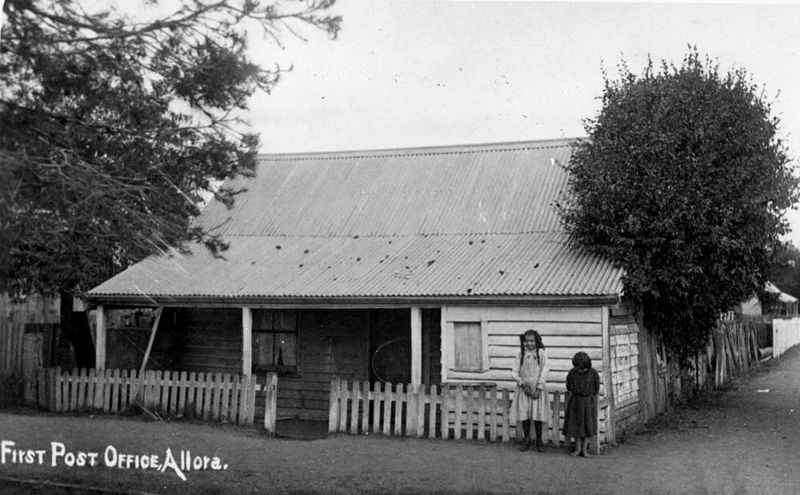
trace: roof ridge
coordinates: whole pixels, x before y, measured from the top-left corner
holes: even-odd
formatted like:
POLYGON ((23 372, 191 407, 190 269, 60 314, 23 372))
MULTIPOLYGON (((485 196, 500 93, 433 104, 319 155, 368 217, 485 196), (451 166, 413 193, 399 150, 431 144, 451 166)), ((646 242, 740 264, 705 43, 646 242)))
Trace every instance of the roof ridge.
POLYGON ((306 238, 321 239, 344 239, 348 238, 357 239, 361 238, 368 239, 424 237, 471 236, 507 236, 522 235, 545 234, 555 234, 561 236, 567 235, 564 231, 553 229, 548 230, 542 229, 540 230, 528 230, 520 232, 467 232, 433 233, 393 234, 358 234, 336 235, 313 234, 305 235, 294 235, 278 234, 266 235, 257 233, 245 234, 234 234, 222 233, 223 239, 236 238, 275 238, 298 239, 306 238))
POLYGON ((564 148, 581 139, 577 137, 571 138, 557 138, 541 140, 467 144, 421 147, 397 148, 366 150, 334 151, 290 153, 263 153, 258 155, 258 159, 264 161, 304 161, 322 158, 331 159, 376 158, 410 157, 502 152, 564 148))

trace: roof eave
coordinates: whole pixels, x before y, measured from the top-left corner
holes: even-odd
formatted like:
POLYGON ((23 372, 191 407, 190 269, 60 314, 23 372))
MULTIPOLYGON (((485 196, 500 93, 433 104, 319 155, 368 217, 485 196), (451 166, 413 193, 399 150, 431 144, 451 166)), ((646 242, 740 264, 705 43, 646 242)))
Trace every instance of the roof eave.
POLYGON ((324 308, 347 307, 406 307, 410 306, 433 307, 462 304, 500 306, 585 306, 614 305, 620 302, 620 294, 577 295, 514 295, 438 296, 365 296, 311 297, 289 296, 281 297, 249 296, 225 297, 219 296, 107 295, 90 294, 87 299, 93 304, 111 307, 153 307, 157 306, 188 307, 206 306, 211 307, 305 307, 324 308))

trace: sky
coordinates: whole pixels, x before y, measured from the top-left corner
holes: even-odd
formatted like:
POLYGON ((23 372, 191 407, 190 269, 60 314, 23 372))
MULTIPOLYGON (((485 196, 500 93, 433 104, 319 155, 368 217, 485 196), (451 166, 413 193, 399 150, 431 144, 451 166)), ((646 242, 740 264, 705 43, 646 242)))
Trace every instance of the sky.
MULTIPOLYGON (((285 35, 282 48, 258 39, 251 48, 256 61, 268 67, 276 62, 291 68, 270 95, 260 94, 252 98, 248 117, 255 131, 260 133, 263 153, 353 150, 500 142, 584 136, 583 120, 598 114, 603 84, 603 69, 613 78, 622 59, 634 73, 640 73, 649 57, 679 64, 691 45, 719 62, 721 69, 745 68, 765 94, 782 123, 780 132, 793 158, 800 157, 800 3, 769 4, 551 2, 340 0, 333 10, 344 17, 339 39, 331 41, 322 33, 304 30, 305 41, 285 35)), ((800 212, 788 212, 794 230, 789 238, 800 247, 800 212)))
MULTIPOLYGON (((650 59, 679 64, 692 45, 718 62, 722 70, 745 68, 762 90, 782 124, 779 133, 794 160, 800 158, 800 0, 781 3, 610 2, 415 0, 338 0, 331 12, 343 16, 342 30, 336 40, 329 40, 326 34, 309 27, 298 29, 304 40, 285 31, 280 45, 251 32, 250 56, 262 66, 290 68, 270 94, 258 93, 251 98, 246 118, 261 138, 263 153, 358 150, 502 142, 585 136, 584 120, 598 115, 604 70, 613 79, 622 60, 638 75, 650 59)), ((102 9, 111 4, 130 15, 169 9, 170 0, 145 8, 129 0, 81 0, 102 9)), ((787 238, 800 247, 800 211, 786 212, 793 231, 787 238)))

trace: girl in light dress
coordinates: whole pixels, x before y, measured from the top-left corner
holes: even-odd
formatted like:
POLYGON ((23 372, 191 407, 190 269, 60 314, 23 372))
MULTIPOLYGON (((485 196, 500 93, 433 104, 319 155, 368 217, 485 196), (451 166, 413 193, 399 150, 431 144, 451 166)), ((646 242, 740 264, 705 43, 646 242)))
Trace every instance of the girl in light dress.
POLYGON ((550 408, 546 381, 548 372, 547 356, 545 347, 539 334, 536 330, 531 329, 520 335, 520 352, 517 357, 512 368, 512 377, 517 384, 512 411, 512 422, 521 421, 524 436, 519 446, 519 451, 528 451, 533 445, 538 452, 544 452, 544 446, 542 440, 542 426, 550 419, 550 408), (530 426, 532 421, 535 432, 535 440, 531 438, 530 426))

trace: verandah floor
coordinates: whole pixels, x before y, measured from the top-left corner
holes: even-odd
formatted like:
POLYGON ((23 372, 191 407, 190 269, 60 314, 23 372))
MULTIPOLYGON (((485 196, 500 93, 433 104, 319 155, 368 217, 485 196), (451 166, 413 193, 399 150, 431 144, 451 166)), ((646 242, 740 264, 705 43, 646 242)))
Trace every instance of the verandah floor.
POLYGON ((276 423, 276 436, 280 438, 303 440, 314 440, 323 439, 328 437, 328 421, 312 420, 307 420, 295 418, 289 418, 287 419, 278 419, 276 423))

